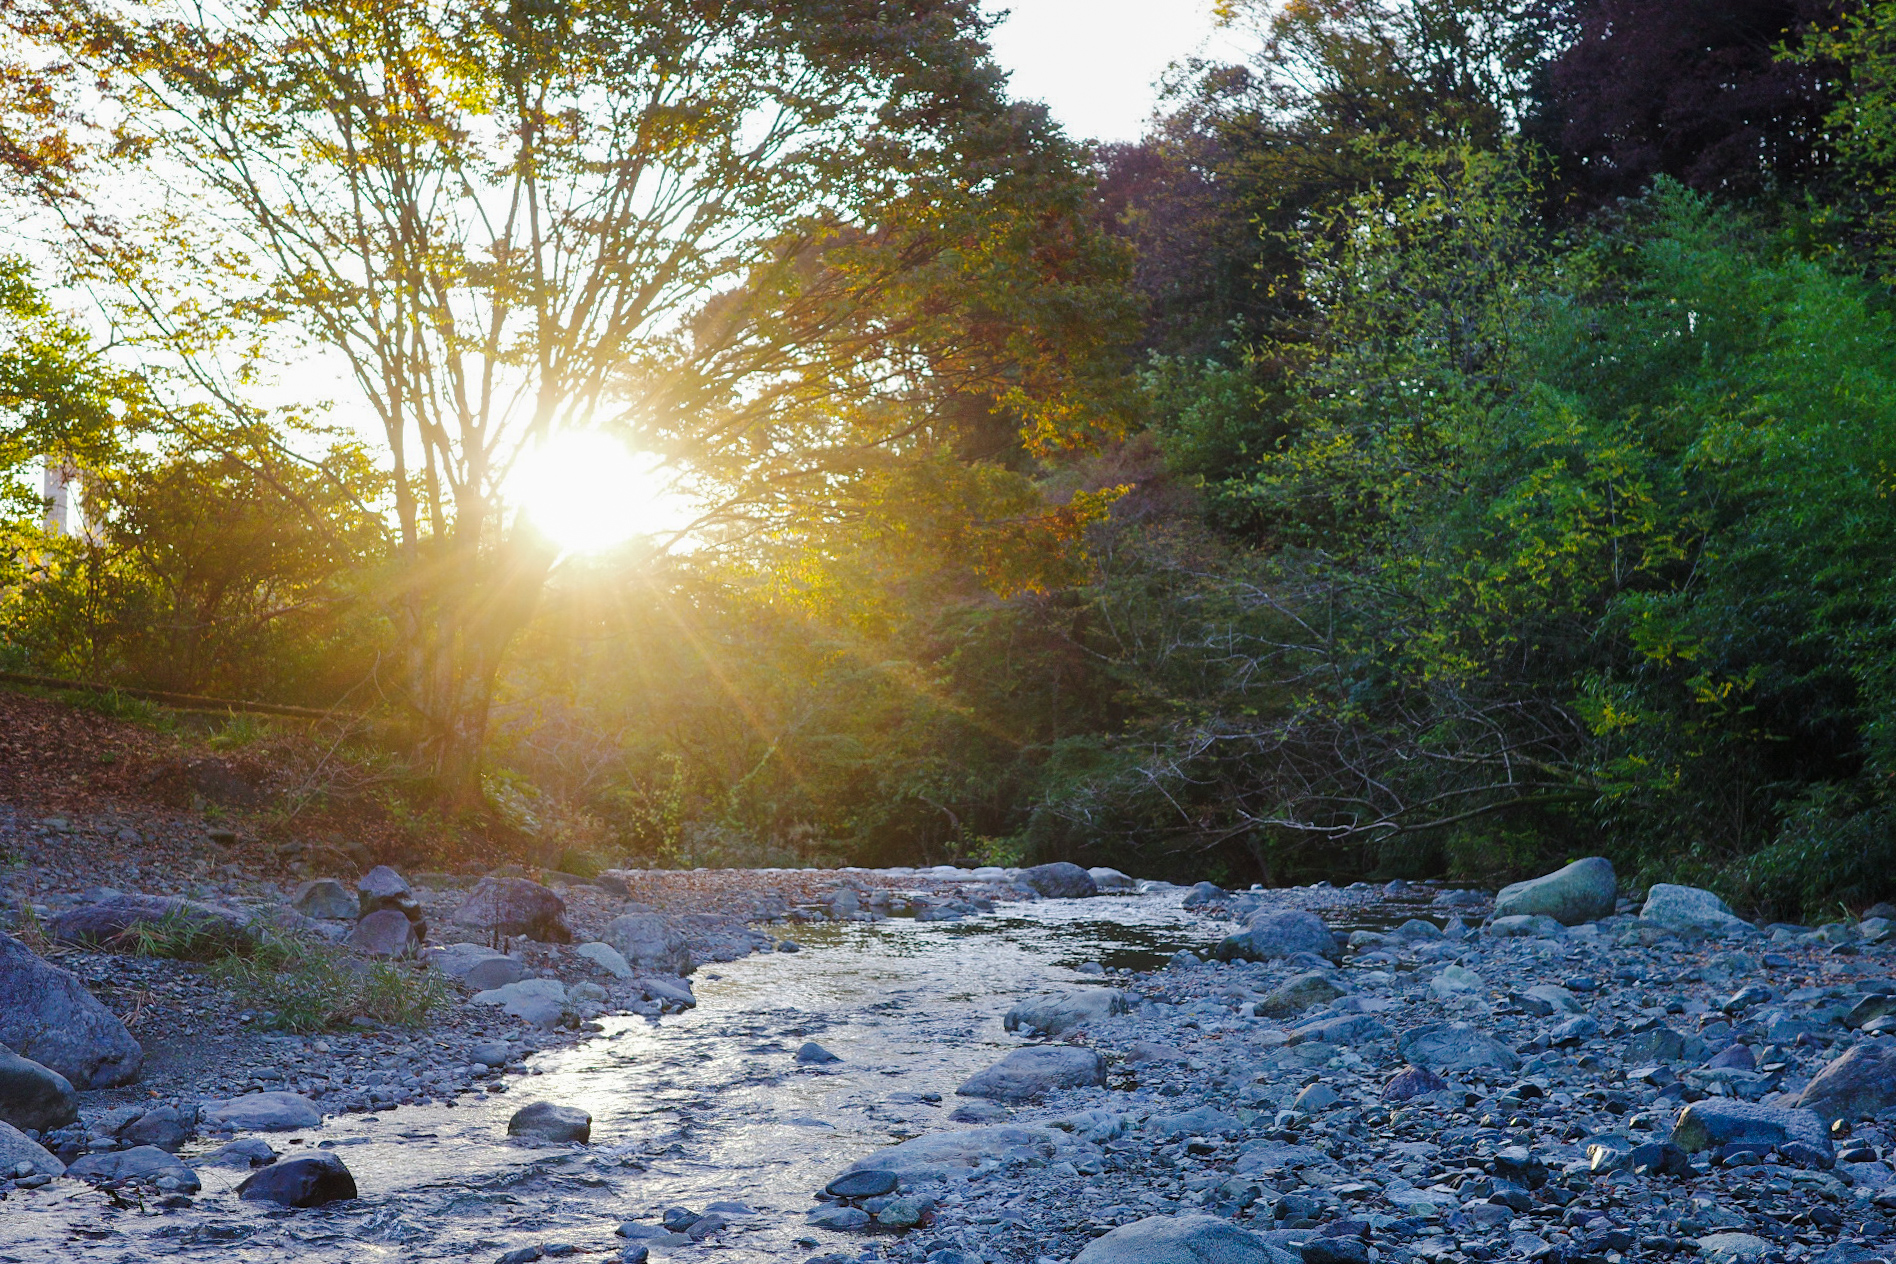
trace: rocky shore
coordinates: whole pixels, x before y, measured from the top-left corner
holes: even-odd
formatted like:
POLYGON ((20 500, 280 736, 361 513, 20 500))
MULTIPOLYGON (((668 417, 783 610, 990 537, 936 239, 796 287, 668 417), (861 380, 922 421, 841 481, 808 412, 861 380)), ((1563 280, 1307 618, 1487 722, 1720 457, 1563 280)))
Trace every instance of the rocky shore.
MULTIPOLYGON (((730 1198, 602 1223, 492 1254, 508 1264, 572 1254, 854 1261, 1302 1264, 1522 1259, 1587 1264, 1672 1256, 1849 1264, 1896 1257, 1896 1039, 1888 908, 1821 927, 1751 925, 1703 891, 1658 885, 1629 899, 1597 859, 1493 895, 1421 884, 1238 891, 1142 884, 1146 899, 1181 900, 1216 947, 1146 972, 1082 965, 1074 988, 1021 999, 1004 1016, 1014 1049, 966 1082, 906 1086, 936 1124, 809 1179, 808 1214, 770 1237, 734 1172, 730 1198)), ((1086 900, 1135 885, 1109 870, 764 871, 405 875, 381 867, 344 879, 150 891, 77 885, 49 863, 11 875, 26 910, 16 925, 46 953, 0 939, 0 1045, 0 1165, 11 1201, 58 1197, 77 1180, 146 1214, 192 1214, 209 1168, 250 1172, 235 1196, 312 1207, 356 1196, 339 1151, 289 1153, 338 1116, 399 1119, 403 1107, 480 1102, 532 1081, 544 1052, 591 1038, 613 1014, 662 1018, 696 1003, 691 980, 755 951, 797 951, 803 926, 901 917, 970 923, 1019 900, 1086 900), (446 988, 447 1004, 418 1029, 367 1021, 304 1036, 269 1031, 270 1013, 241 1009, 204 965, 134 954, 117 923, 153 915, 151 900, 185 900, 156 915, 240 936, 286 935, 446 988)), ((544 1100, 510 1112, 510 1135, 581 1154, 594 1143, 586 1110, 544 1100)), ((793 1059, 817 1071, 836 1055, 808 1041, 793 1059)))
MULTIPOLYGON (((1539 1260, 1586 1264, 1693 1254, 1719 1261, 1810 1260, 1841 1264, 1892 1258, 1896 1195, 1889 1158, 1896 1121, 1896 1000, 1884 916, 1812 928, 1745 924, 1707 892, 1656 886, 1642 903, 1615 902, 1609 866, 1603 903, 1563 905, 1571 890, 1502 894, 1499 912, 1471 891, 1436 894, 1431 914, 1336 942, 1319 920, 1366 891, 1196 892, 1207 911, 1239 922, 1211 962, 1183 955, 1164 971, 1110 980, 1111 997, 1049 997, 1017 1008, 1014 1025, 1048 1036, 960 1087, 968 1132, 921 1138, 863 1158, 828 1186, 816 1221, 873 1230, 884 1216, 925 1225, 883 1257, 946 1264, 998 1259, 1113 1264, 1362 1264, 1367 1261, 1539 1260)), ((814 1257, 827 1263, 872 1257, 845 1249, 814 1257)))

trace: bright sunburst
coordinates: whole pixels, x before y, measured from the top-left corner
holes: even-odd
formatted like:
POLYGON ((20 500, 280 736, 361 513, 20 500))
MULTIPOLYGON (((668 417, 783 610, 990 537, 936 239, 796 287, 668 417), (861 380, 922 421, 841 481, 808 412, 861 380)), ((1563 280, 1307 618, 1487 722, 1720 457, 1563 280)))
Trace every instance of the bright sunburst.
POLYGON ((522 456, 507 480, 507 499, 524 511, 534 524, 566 552, 583 553, 607 550, 637 536, 664 536, 682 529, 689 521, 688 507, 663 476, 656 459, 637 455, 616 439, 595 431, 571 431, 558 434, 522 456))

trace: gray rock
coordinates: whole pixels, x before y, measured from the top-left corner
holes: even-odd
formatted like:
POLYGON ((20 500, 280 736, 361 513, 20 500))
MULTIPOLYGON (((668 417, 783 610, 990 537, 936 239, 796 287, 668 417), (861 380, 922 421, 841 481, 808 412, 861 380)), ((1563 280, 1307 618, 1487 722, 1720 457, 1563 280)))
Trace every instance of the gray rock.
POLYGON ((1766 1258, 1772 1251, 1771 1243, 1756 1235, 1739 1232, 1721 1232, 1703 1236, 1695 1240, 1699 1255, 1713 1264, 1753 1264, 1766 1258))
POLYGON ((558 1143, 587 1143, 590 1139, 591 1114, 583 1109, 561 1106, 547 1102, 534 1102, 516 1111, 509 1119, 508 1135, 558 1143))
POLYGON ((883 1169, 864 1169, 844 1173, 831 1181, 825 1188, 825 1192, 836 1198, 853 1199, 876 1197, 893 1193, 897 1189, 898 1179, 896 1173, 883 1169))
POLYGON ((1458 1070, 1491 1067, 1512 1072, 1520 1067, 1521 1059, 1512 1051, 1487 1034, 1464 1022, 1424 1026, 1404 1033, 1398 1041, 1398 1053, 1413 1065, 1433 1070, 1453 1069, 1458 1070))
POLYGON ((691 973, 692 960, 686 937, 661 915, 633 913, 614 918, 606 927, 601 939, 618 951, 635 970, 682 976, 691 973))
POLYGON ((545 1029, 556 1027, 566 1011, 566 989, 557 979, 527 979, 476 993, 470 1000, 476 1004, 498 1006, 506 1013, 545 1029))
POLYGON ((482 1041, 470 1047, 469 1056, 471 1061, 491 1067, 503 1067, 513 1060, 514 1054, 513 1047, 503 1041, 482 1041))
POLYGON ((922 1136, 882 1149, 853 1162, 843 1172, 874 1170, 893 1172, 904 1190, 966 1176, 984 1163, 998 1161, 1013 1155, 1032 1156, 1043 1162, 1051 1159, 1055 1152, 1055 1134, 1049 1129, 1011 1125, 997 1125, 922 1136))
POLYGON ((1084 898, 1098 895, 1098 887, 1088 871, 1070 862, 1055 862, 1024 869, 1015 880, 1045 898, 1084 898))
POLYGON ((134 1179, 156 1180, 168 1177, 174 1179, 182 1192, 194 1192, 200 1188, 199 1178, 177 1156, 153 1146, 139 1146, 121 1151, 83 1155, 67 1168, 66 1175, 93 1183, 134 1179))
POLYGON ((1071 1046, 1043 1046, 1018 1049, 969 1079, 956 1090, 958 1095, 1010 1102, 1022 1102, 1035 1099, 1048 1092, 1069 1088, 1098 1086, 1104 1083, 1105 1061, 1099 1051, 1071 1046))
POLYGON ((867 1226, 871 1219, 869 1213, 859 1208, 842 1204, 828 1204, 808 1212, 807 1223, 814 1227, 835 1231, 852 1231, 867 1226))
POLYGON ((1301 951, 1335 960, 1341 953, 1335 936, 1319 918, 1305 911, 1289 909, 1260 909, 1250 917, 1245 930, 1221 941, 1214 952, 1218 960, 1225 961, 1241 960, 1264 961, 1290 958, 1301 951))
POLYGON ((1200 881, 1191 886, 1182 901, 1182 906, 1188 908, 1197 908, 1212 904, 1221 903, 1227 899, 1227 892, 1217 884, 1207 881, 1200 881))
POLYGON ((1295 1045, 1313 1042, 1344 1045, 1355 1045, 1390 1037, 1392 1033, 1381 1021, 1369 1014, 1350 1014, 1306 1023, 1292 1029, 1288 1034, 1290 1044, 1295 1045))
POLYGON ((1814 1111, 1782 1108, 1727 1098, 1710 1097, 1685 1107, 1674 1126, 1671 1142, 1688 1154, 1734 1143, 1754 1143, 1764 1148, 1792 1141, 1807 1143, 1826 1155, 1833 1153, 1824 1122, 1814 1111))
POLYGON ((322 1113, 309 1099, 291 1092, 270 1091, 250 1094, 230 1099, 206 1103, 199 1108, 199 1125, 211 1130, 252 1131, 289 1131, 321 1127, 322 1113))
POLYGON ((1417 943, 1444 939, 1442 928, 1427 919, 1412 918, 1405 921, 1390 932, 1391 937, 1406 943, 1417 943))
POLYGON ((1382 1092, 1383 1100, 1391 1102, 1401 1102, 1443 1091, 1450 1087, 1447 1082, 1426 1068, 1411 1066, 1391 1079, 1382 1092))
POLYGON ((0 1176, 12 1171, 20 1164, 30 1165, 35 1173, 58 1177, 66 1171, 65 1165, 54 1155, 9 1124, 0 1121, 0 1176))
POLYGON ((53 1070, 82 1090, 110 1087, 134 1081, 142 1065, 142 1050, 121 1022, 86 990, 72 973, 43 961, 15 937, 0 933, 0 1042, 18 1054, 53 1070))
POLYGON ((636 980, 642 999, 661 1002, 666 1012, 679 1012, 696 1007, 697 1001, 688 980, 674 977, 658 976, 646 976, 636 980))
POLYGON ((1592 857, 1574 862, 1552 873, 1504 887, 1496 897, 1494 912, 1496 917, 1519 915, 1544 915, 1570 927, 1613 915, 1617 895, 1617 879, 1611 862, 1602 857, 1592 857))
POLYGON ((1543 915, 1512 915, 1493 919, 1484 927, 1489 935, 1501 938, 1513 937, 1558 938, 1564 930, 1564 926, 1553 918, 1543 915))
POLYGON ((634 972, 629 962, 619 950, 603 942, 595 941, 579 945, 575 950, 576 954, 594 962, 616 978, 623 979, 632 977, 634 972))
POLYGON ((111 950, 129 950, 128 935, 136 928, 155 933, 169 929, 194 935, 202 948, 247 951, 255 944, 255 929, 250 915, 235 909, 173 897, 121 894, 102 902, 73 909, 54 917, 50 926, 54 938, 62 942, 111 950))
POLYGON ((1193 1213, 1170 1216, 1155 1216, 1115 1228, 1087 1245, 1074 1259, 1073 1264, 1284 1264, 1293 1257, 1253 1234, 1215 1216, 1193 1213))
POLYGON ((1125 993, 1105 988, 1085 988, 1072 991, 1031 997, 1014 1005, 1004 1016, 1004 1029, 1055 1037, 1129 1011, 1129 1003, 1125 993))
POLYGON ((259 1138, 247 1137, 233 1140, 215 1149, 198 1162, 199 1167, 226 1167, 248 1169, 265 1166, 276 1161, 278 1154, 268 1143, 259 1138))
POLYGON ((1656 927, 1684 934, 1723 935, 1749 933, 1755 928, 1740 918, 1715 894, 1706 890, 1673 884, 1659 883, 1649 888, 1647 899, 1639 914, 1640 920, 1656 927))
POLYGON ((1796 1107, 1814 1112, 1823 1121, 1845 1120, 1852 1123, 1872 1117, 1896 1104, 1896 1041, 1885 1038, 1858 1044, 1825 1066, 1797 1098, 1796 1107))
POLYGON ((461 980, 466 987, 483 992, 498 989, 523 980, 526 972, 523 963, 511 957, 498 955, 475 963, 462 974, 461 980))
POLYGON ((507 959, 504 954, 490 947, 464 942, 445 945, 431 946, 422 951, 424 960, 452 978, 463 979, 473 967, 484 961, 498 958, 507 959))
POLYGON ((384 908, 368 914, 357 923, 347 940, 349 947, 365 956, 388 959, 406 958, 415 954, 421 946, 413 923, 402 911, 384 908))
POLYGON ((151 1145, 175 1154, 191 1136, 191 1129, 182 1113, 173 1106, 161 1106, 146 1112, 120 1129, 117 1135, 120 1140, 135 1145, 151 1145))
POLYGON ((1343 1100, 1341 1095, 1327 1085, 1319 1083, 1306 1086, 1292 1102, 1291 1109, 1312 1114, 1328 1109, 1343 1100))
POLYGON ((1242 1121, 1210 1105, 1200 1106, 1180 1113, 1154 1115, 1145 1122, 1145 1131, 1149 1134, 1167 1138, 1188 1135, 1230 1135, 1243 1129, 1242 1121))
POLYGON ((290 906, 303 916, 321 920, 352 920, 359 915, 358 901, 341 882, 333 878, 319 878, 303 882, 296 889, 290 906))
POLYGON ((1680 1033, 1662 1025, 1633 1035, 1627 1042, 1626 1056, 1632 1061, 1677 1061, 1685 1056, 1686 1038, 1680 1033))
POLYGON ((414 898, 411 886, 399 872, 387 865, 376 865, 357 880, 357 909, 353 915, 362 916, 386 908, 402 909, 414 898))
POLYGON ((1293 977, 1266 995, 1254 1008, 1255 1016, 1283 1018, 1298 1014, 1315 1005, 1324 1004, 1345 994, 1326 973, 1310 972, 1293 977))
POLYGON ((795 1062, 810 1065, 822 1065, 840 1062, 842 1058, 815 1042, 804 1042, 795 1055, 795 1062))
POLYGON ((77 1096, 68 1078, 35 1061, 22 1057, 0 1045, 0 1120, 18 1129, 43 1132, 62 1127, 78 1120, 77 1096))
POLYGON ((258 1170, 237 1186, 240 1200, 273 1202, 284 1206, 304 1208, 321 1206, 357 1197, 358 1191, 352 1175, 340 1158, 326 1151, 318 1151, 275 1163, 258 1170))
POLYGON ((1127 891, 1136 890, 1137 881, 1121 871, 1107 867, 1094 867, 1087 870, 1099 891, 1127 891))
MULTIPOLYGON (((486 877, 470 892, 451 918, 455 924, 477 932, 491 940, 503 936, 524 936, 542 942, 571 943, 573 936, 564 919, 566 905, 558 895, 546 887, 523 878, 486 877)), ((624 950, 608 933, 607 940, 624 950)))

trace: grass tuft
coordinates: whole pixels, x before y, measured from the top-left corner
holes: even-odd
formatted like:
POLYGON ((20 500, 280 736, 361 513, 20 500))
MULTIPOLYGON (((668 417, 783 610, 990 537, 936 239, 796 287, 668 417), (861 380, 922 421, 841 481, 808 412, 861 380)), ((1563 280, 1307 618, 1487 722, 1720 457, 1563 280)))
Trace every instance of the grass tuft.
POLYGON ((302 1035, 348 1026, 359 1017, 384 1025, 412 1027, 421 1025, 450 1001, 450 987, 440 974, 414 962, 366 962, 334 944, 298 937, 267 935, 249 956, 228 955, 211 964, 212 977, 233 992, 242 1004, 263 1014, 265 1026, 302 1035))

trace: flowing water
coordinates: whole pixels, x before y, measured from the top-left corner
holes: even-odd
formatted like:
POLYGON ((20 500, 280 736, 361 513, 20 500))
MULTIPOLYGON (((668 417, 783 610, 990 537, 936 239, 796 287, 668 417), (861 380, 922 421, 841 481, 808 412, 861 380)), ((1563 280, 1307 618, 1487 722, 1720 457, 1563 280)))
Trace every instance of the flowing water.
POLYGON ((843 1240, 804 1225, 812 1194, 847 1162, 897 1140, 949 1127, 956 1085, 1019 1043, 1002 1031, 1001 1016, 1016 998, 1047 988, 1102 981, 1073 969, 1085 962, 1152 970, 1178 949, 1202 949, 1230 927, 1185 911, 1178 889, 1145 895, 1013 904, 964 922, 920 923, 905 919, 812 926, 798 932, 806 950, 707 967, 694 977, 698 1008, 656 1024, 634 1017, 606 1020, 606 1032, 578 1046, 538 1057, 508 1093, 459 1105, 403 1108, 378 1117, 341 1115, 308 1135, 269 1138, 288 1156, 302 1143, 333 1148, 358 1180, 361 1199, 308 1212, 236 1200, 237 1171, 203 1169, 204 1190, 188 1209, 114 1208, 104 1195, 70 1180, 0 1203, 0 1261, 203 1259, 237 1262, 491 1260, 518 1246, 567 1243, 589 1253, 619 1249, 614 1226, 679 1204, 699 1211, 712 1202, 739 1202, 751 1211, 707 1244, 654 1249, 653 1256, 735 1261, 804 1259, 812 1238, 833 1249, 843 1240), (583 1107, 593 1115, 592 1145, 531 1148, 505 1139, 508 1115, 534 1099, 583 1107), (812 1039, 843 1058, 830 1066, 800 1066, 793 1054, 812 1039))

